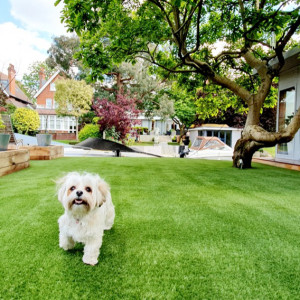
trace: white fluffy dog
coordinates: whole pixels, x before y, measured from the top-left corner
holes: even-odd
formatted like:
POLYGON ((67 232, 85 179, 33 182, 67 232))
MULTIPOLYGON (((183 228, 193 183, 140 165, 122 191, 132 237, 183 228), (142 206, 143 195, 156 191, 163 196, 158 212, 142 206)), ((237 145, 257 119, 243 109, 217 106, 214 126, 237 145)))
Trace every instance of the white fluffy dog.
POLYGON ((71 249, 75 246, 75 242, 79 242, 85 244, 84 249, 83 262, 90 265, 97 265, 104 230, 109 230, 114 223, 115 213, 114 207, 111 199, 110 188, 108 184, 96 174, 71 172, 64 177, 57 181, 58 191, 58 199, 62 204, 65 210, 64 214, 58 219, 59 227, 59 246, 65 250, 71 249))

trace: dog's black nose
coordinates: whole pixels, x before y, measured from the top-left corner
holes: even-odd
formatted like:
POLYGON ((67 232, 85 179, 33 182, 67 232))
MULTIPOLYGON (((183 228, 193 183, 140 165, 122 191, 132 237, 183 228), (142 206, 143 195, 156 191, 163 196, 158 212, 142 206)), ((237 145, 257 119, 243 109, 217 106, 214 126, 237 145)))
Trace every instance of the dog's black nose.
POLYGON ((82 196, 83 192, 81 191, 76 191, 76 193, 78 197, 82 196))

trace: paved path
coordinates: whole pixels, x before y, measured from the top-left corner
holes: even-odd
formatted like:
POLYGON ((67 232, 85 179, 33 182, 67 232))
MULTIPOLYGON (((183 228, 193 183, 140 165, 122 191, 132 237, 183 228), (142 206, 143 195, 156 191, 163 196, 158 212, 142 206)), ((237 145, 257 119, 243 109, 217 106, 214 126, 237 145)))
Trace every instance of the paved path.
MULTIPOLYGON (((24 135, 16 133, 15 134, 16 140, 23 140, 23 146, 26 146, 37 145, 37 138, 32 136, 24 135)), ((54 141, 53 142, 52 140, 51 145, 61 145, 65 147, 71 147, 71 146, 67 144, 61 143, 54 141)))
MULTIPOLYGON (((51 145, 59 145, 64 147, 64 156, 67 157, 112 157, 116 156, 115 152, 111 151, 104 151, 91 149, 87 149, 77 148, 71 145, 54 141, 52 139, 51 145)), ((23 140, 23 146, 28 146, 37 145, 37 141, 36 137, 15 133, 15 136, 17 140, 23 140)), ((153 157, 153 156, 141 153, 129 152, 121 152, 121 156, 124 157, 153 157)))

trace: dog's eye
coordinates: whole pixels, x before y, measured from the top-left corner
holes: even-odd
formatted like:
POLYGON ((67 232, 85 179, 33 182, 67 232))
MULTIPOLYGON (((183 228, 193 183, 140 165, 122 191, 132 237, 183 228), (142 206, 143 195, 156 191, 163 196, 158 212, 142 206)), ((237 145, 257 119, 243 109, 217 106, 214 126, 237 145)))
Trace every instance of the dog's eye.
POLYGON ((92 192, 92 189, 90 187, 86 187, 85 189, 88 193, 92 192))
POLYGON ((77 187, 73 186, 69 189, 72 191, 76 189, 75 188, 77 187))

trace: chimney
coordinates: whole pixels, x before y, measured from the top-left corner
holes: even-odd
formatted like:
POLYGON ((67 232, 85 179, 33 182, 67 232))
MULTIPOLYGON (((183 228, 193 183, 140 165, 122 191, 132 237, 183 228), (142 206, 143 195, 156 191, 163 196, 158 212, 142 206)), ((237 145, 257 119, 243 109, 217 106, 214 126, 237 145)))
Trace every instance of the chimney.
POLYGON ((43 84, 44 86, 45 80, 45 75, 44 68, 40 68, 39 75, 39 88, 42 88, 43 84))
POLYGON ((16 72, 13 65, 11 64, 9 64, 8 71, 8 76, 9 92, 10 94, 15 95, 16 89, 16 79, 15 81, 16 72))

